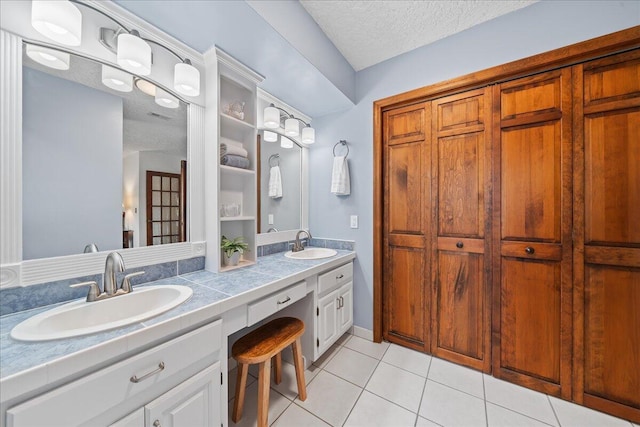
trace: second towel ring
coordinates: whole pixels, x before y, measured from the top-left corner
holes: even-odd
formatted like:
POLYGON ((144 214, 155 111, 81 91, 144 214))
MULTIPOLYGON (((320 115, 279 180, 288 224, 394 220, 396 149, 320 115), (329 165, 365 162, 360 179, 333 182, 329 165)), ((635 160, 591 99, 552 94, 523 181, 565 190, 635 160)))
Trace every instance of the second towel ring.
POLYGON ((346 147, 347 151, 347 152, 344 157, 346 158, 348 156, 349 152, 349 148, 346 140, 341 140, 333 146, 333 152, 334 158, 336 155, 336 148, 338 145, 342 145, 346 147))
POLYGON ((274 154, 269 157, 268 162, 270 167, 279 166, 279 162, 280 162, 279 158, 279 154, 274 154), (271 163, 273 162, 271 161, 275 161, 275 165, 271 163))

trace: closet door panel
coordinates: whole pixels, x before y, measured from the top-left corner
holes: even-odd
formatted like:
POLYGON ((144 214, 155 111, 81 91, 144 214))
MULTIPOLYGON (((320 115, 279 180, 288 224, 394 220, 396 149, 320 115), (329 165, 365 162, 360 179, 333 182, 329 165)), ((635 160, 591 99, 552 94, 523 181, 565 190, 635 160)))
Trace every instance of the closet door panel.
POLYGON ((502 302, 503 308, 501 312, 501 366, 510 370, 557 384, 560 383, 560 345, 561 317, 560 268, 559 263, 545 262, 505 257, 502 261, 502 302))
POLYGON ((487 267, 488 241, 484 238, 488 233, 488 204, 490 157, 486 143, 491 121, 490 94, 488 89, 484 88, 450 96, 433 101, 433 137, 432 154, 433 192, 437 197, 437 203, 432 211, 433 223, 437 225, 437 233, 431 239, 434 250, 431 257, 434 274, 432 324, 434 333, 432 337, 432 349, 436 356, 486 372, 490 371, 489 272, 487 267))
POLYGON ((385 112, 385 130, 386 144, 389 145, 403 144, 409 142, 424 141, 426 137, 427 117, 423 103, 418 105, 399 108, 385 112))
POLYGON ((388 196, 391 201, 388 208, 388 233, 423 234, 425 218, 421 209, 422 193, 425 186, 423 179, 424 143, 411 143, 392 146, 388 149, 388 196))

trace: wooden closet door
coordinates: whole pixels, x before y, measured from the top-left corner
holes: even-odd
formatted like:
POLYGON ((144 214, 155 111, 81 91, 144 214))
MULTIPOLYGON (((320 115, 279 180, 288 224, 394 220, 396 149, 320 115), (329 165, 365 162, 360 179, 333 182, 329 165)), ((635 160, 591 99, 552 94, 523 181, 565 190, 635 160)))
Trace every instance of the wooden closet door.
POLYGON ((575 328, 574 399, 580 403, 640 423, 640 123, 640 51, 636 51, 580 65, 575 67, 576 143, 575 175, 576 187, 575 208, 576 236, 575 267, 575 328))
POLYGON ((570 398, 571 379, 572 237, 572 140, 571 69, 563 69, 520 79, 496 86, 494 94, 494 164, 499 168, 494 178, 494 189, 500 196, 494 198, 494 239, 495 243, 493 329, 494 338, 493 357, 493 372, 495 376, 553 395, 570 398))
POLYGON ((486 372, 490 372, 490 296, 489 275, 486 267, 490 253, 488 245, 489 195, 485 188, 489 186, 487 180, 490 175, 490 157, 488 152, 491 112, 488 89, 479 89, 439 99, 432 102, 433 139, 432 150, 433 197, 438 201, 433 210, 432 222, 435 230, 433 242, 432 352, 436 356, 486 372))
POLYGON ((384 184, 383 279, 382 291, 383 319, 383 339, 422 351, 429 351, 429 263, 427 242, 430 226, 428 213, 430 200, 430 155, 428 142, 430 134, 430 112, 427 102, 388 111, 383 114, 384 143, 385 147, 384 184))

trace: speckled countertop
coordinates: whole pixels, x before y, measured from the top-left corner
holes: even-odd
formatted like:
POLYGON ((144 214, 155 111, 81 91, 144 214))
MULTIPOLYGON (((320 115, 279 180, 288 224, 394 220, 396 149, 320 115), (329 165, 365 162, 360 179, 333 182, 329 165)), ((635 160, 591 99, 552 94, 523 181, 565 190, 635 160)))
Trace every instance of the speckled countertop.
POLYGON ((42 342, 19 342, 10 337, 10 330, 23 320, 59 305, 48 306, 0 317, 0 384, 4 400, 56 382, 110 359, 114 359, 131 353, 138 349, 142 351, 147 346, 208 320, 212 320, 226 311, 263 297, 308 277, 343 264, 355 258, 355 251, 339 250, 335 257, 315 260, 290 260, 281 253, 260 257, 255 265, 223 273, 200 271, 147 283, 141 286, 172 284, 188 286, 194 291, 192 297, 180 305, 158 316, 125 327, 85 336, 42 342))

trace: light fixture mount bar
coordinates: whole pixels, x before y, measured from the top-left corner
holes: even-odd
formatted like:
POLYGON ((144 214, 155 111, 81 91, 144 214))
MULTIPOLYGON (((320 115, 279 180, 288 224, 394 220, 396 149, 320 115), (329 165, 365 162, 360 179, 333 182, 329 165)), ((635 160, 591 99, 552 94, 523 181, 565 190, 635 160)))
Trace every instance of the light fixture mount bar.
POLYGON ((306 127, 310 127, 310 124, 303 120, 294 116, 294 115, 288 112, 284 109, 275 105, 275 104, 271 102, 269 106, 275 108, 285 114, 287 118, 291 119, 295 119, 299 121, 305 125, 306 127))

